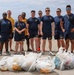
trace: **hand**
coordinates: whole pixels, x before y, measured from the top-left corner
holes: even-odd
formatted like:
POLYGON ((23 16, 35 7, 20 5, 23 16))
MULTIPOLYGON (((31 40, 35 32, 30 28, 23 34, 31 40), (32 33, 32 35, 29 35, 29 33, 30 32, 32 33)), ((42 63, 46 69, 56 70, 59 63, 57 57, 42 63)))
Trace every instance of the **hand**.
POLYGON ((43 36, 43 32, 39 33, 43 36))
POLYGON ((23 32, 19 31, 17 32, 20 34, 23 32))
POLYGON ((27 35, 30 36, 29 32, 28 31, 27 35))
POLYGON ((62 29, 63 32, 65 32, 65 29, 62 29))
POLYGON ((74 32, 74 28, 73 29, 72 27, 71 32, 74 32))

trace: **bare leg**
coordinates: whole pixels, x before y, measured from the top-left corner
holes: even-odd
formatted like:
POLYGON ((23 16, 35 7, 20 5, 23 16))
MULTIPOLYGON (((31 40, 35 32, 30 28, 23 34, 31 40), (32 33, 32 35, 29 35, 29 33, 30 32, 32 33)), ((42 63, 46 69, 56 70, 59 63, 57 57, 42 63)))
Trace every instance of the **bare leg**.
POLYGON ((71 52, 73 52, 74 48, 74 40, 70 40, 71 42, 71 52))
POLYGON ((19 42, 16 42, 15 48, 16 52, 17 53, 19 45, 19 42))
POLYGON ((34 52, 34 39, 32 38, 30 39, 31 43, 31 47, 34 52))
POLYGON ((60 40, 57 40, 57 43, 58 49, 61 47, 60 40))
POLYGON ((52 50, 52 40, 49 40, 49 48, 51 52, 52 50))
POLYGON ((64 39, 59 40, 61 41, 61 45, 64 49, 65 48, 65 44, 64 39))
POLYGON ((46 40, 43 39, 42 48, 43 52, 45 52, 45 50, 46 40))
POLYGON ((22 53, 23 47, 23 41, 20 41, 20 53, 22 53))
POLYGON ((39 46, 38 45, 38 38, 35 38, 35 41, 36 49, 37 51, 39 46))
POLYGON ((68 50, 69 46, 69 39, 67 39, 66 42, 66 50, 68 50))

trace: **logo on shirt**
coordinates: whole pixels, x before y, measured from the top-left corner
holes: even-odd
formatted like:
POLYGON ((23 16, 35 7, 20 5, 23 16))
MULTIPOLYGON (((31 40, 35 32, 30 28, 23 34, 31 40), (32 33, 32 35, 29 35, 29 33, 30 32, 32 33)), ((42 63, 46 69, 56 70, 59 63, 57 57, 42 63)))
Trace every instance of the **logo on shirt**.
POLYGON ((52 20, 52 17, 50 17, 50 20, 52 20))

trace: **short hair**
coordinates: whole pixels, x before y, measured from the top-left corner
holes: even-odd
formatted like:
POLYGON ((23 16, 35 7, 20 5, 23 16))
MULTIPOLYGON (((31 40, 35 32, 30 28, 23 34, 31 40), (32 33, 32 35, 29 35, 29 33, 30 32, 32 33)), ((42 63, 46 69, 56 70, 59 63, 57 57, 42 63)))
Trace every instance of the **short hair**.
POLYGON ((59 10, 61 13, 61 9, 59 8, 56 9, 59 10))
POLYGON ((66 8, 69 8, 67 7, 71 8, 71 5, 67 5, 66 8))
POLYGON ((31 14, 33 11, 35 14, 35 10, 31 10, 31 14))
POLYGON ((22 17, 21 13, 19 16, 18 14, 18 18, 21 16, 22 17))
POLYGON ((50 12, 50 8, 48 7, 46 7, 45 10, 48 9, 50 12))
POLYGON ((25 11, 24 13, 23 11, 22 14, 26 15, 25 11))
POLYGON ((41 9, 40 11, 39 9, 38 13, 42 13, 41 9))

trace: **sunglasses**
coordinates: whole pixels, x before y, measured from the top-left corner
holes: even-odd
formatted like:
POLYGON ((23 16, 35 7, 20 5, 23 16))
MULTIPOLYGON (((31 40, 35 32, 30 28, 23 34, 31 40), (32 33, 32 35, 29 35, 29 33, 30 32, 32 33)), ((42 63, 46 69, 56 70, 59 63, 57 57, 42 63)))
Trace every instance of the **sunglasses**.
POLYGON ((46 12, 49 12, 51 10, 46 10, 46 12))

